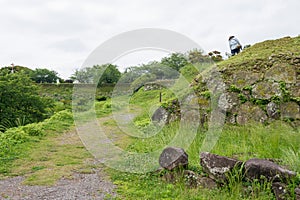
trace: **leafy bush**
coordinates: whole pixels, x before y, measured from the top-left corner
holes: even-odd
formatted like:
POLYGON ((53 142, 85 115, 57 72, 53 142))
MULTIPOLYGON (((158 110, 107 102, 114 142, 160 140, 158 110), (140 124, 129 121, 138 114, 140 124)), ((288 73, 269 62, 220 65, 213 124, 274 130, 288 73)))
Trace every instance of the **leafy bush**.
POLYGON ((6 127, 8 120, 11 124, 13 126, 18 126, 18 120, 22 119, 26 119, 26 123, 38 122, 43 120, 51 115, 53 104, 51 100, 44 98, 40 97, 38 93, 37 86, 35 86, 29 78, 29 77, 22 73, 16 73, 12 74, 8 74, 4 76, 0 76, 0 97, 1 95, 0 104, 0 125, 2 125, 2 130, 12 127, 6 127))
POLYGON ((5 140, 10 142, 12 144, 17 144, 27 142, 29 140, 29 136, 25 131, 20 128, 11 128, 6 131, 6 132, 2 134, 2 136, 1 140, 5 140))

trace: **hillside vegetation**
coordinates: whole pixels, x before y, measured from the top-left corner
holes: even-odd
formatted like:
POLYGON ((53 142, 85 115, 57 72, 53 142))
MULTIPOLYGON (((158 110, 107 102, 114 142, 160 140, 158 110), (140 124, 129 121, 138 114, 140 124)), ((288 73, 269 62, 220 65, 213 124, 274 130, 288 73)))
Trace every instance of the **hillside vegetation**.
MULTIPOLYGON (((203 55, 200 51, 192 51, 193 58, 188 61, 182 54, 175 54, 159 63, 153 63, 129 69, 120 80, 122 84, 116 94, 112 95, 114 86, 103 84, 97 88, 92 100, 88 102, 91 98, 85 96, 83 92, 74 99, 72 84, 36 84, 37 91, 42 98, 52 99, 53 105, 47 119, 28 124, 21 124, 17 127, 6 127, 5 131, 0 132, 0 179, 20 175, 25 176, 23 184, 52 186, 63 177, 72 179, 72 172, 93 173, 94 169, 104 166, 87 163, 92 161, 92 153, 86 150, 74 129, 74 117, 71 112, 73 102, 73 114, 79 110, 77 115, 83 119, 80 125, 84 125, 93 115, 111 142, 126 152, 142 154, 161 150, 173 144, 173 139, 180 134, 178 145, 188 153, 189 161, 188 169, 202 176, 207 176, 199 163, 199 155, 210 126, 211 112, 216 109, 225 116, 225 122, 221 133, 211 151, 213 153, 245 161, 251 158, 271 159, 291 170, 297 172, 297 177, 288 183, 288 190, 293 191, 300 183, 300 147, 299 112, 300 46, 300 36, 294 38, 286 37, 281 39, 262 42, 245 49, 239 54, 212 66, 208 61, 211 57, 203 55), (194 120, 185 113, 200 113, 200 121, 190 145, 186 146, 182 145, 191 131, 191 127, 182 127, 181 122, 185 120, 189 122, 194 120), (152 116, 158 108, 163 108, 168 115, 160 126, 154 123, 152 116), (162 63, 171 65, 172 70, 159 67, 162 63), (165 82, 160 79, 167 79, 172 86, 158 85, 165 82), (124 130, 132 132, 132 134, 125 134, 124 130), (123 123, 115 119, 124 119, 123 123), (132 93, 125 93, 131 89, 132 93), (136 138, 134 134, 141 136, 136 138)), ((191 186, 192 177, 163 170, 152 171, 142 174, 126 172, 107 168, 106 170, 116 187, 117 199, 260 199, 275 199, 271 184, 262 179, 253 182, 245 181, 241 170, 229 175, 229 182, 212 189, 191 186)), ((135 165, 135 160, 127 159, 121 169, 129 169, 135 165)), ((78 88, 83 91, 94 89, 81 84, 78 88)), ((158 169, 158 154, 156 156, 155 169, 158 169)), ((146 161, 140 168, 148 165, 146 161)), ((107 199, 114 199, 109 195, 107 199)))

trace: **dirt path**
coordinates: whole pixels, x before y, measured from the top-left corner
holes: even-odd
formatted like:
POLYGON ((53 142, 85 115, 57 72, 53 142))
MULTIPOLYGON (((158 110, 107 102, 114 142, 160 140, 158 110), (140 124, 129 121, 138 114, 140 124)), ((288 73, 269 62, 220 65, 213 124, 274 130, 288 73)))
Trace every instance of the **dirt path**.
MULTIPOLYGON (((56 182, 55 185, 51 186, 24 185, 23 182, 26 178, 26 176, 19 176, 2 180, 0 180, 0 199, 7 200, 7 199, 14 200, 64 200, 70 200, 77 199, 75 200, 109 199, 116 196, 114 190, 116 187, 110 180, 108 176, 104 171, 103 166, 99 165, 95 159, 93 165, 99 167, 93 168, 92 172, 86 173, 74 172, 72 176, 67 178, 63 178, 56 182)), ((124 135, 120 134, 120 129, 115 125, 111 125, 113 118, 112 116, 108 116, 99 119, 99 122, 105 130, 108 137, 117 143, 123 139, 124 135)), ((79 138, 74 129, 58 137, 57 140, 63 145, 72 143, 74 140, 79 141, 79 138)), ((132 113, 128 114, 122 114, 122 123, 124 125, 132 119, 135 116, 132 113)))
POLYGON ((96 200, 109 199, 109 197, 115 196, 114 190, 115 186, 108 180, 105 174, 102 169, 98 169, 92 174, 85 174, 75 173, 72 179, 62 179, 57 182, 54 186, 31 186, 23 185, 22 182, 25 178, 20 176, 0 181, 0 199, 23 200, 71 200, 76 199, 81 200, 90 200, 94 199, 96 200))

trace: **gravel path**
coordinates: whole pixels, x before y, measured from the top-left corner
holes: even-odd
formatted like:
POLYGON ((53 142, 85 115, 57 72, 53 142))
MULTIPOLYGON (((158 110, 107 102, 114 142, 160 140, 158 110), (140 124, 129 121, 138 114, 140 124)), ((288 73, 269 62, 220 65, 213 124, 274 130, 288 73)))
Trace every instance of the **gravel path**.
POLYGON ((73 175, 73 179, 62 179, 53 186, 33 186, 21 185, 24 178, 20 176, 0 181, 0 199, 7 200, 56 200, 97 200, 108 199, 115 196, 113 190, 115 187, 107 178, 102 169, 98 169, 92 174, 82 174, 76 173, 73 175))
MULTIPOLYGON (((22 184, 25 178, 26 177, 18 176, 13 178, 9 178, 4 180, 0 180, 0 200, 95 200, 110 199, 116 196, 114 190, 116 187, 109 179, 101 167, 97 169, 95 169, 94 173, 88 174, 74 173, 72 179, 62 179, 57 182, 54 186, 31 186, 22 184)), ((124 125, 125 126, 134 118, 135 114, 129 113, 127 114, 117 115, 117 120, 123 122, 119 125, 124 125)), ((67 138, 74 137, 78 137, 76 132, 70 132, 64 135, 60 138, 64 145, 71 141, 67 138)), ((114 141, 121 139, 119 135, 116 135, 114 129, 110 130, 105 130, 107 135, 114 141)), ((98 119, 100 123, 113 119, 112 115, 98 119)))

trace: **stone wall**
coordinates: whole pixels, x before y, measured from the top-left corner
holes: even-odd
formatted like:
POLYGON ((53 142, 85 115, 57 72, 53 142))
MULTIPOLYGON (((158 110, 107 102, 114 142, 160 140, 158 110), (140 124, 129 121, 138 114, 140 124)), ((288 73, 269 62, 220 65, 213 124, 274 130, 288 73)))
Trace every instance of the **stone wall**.
POLYGON ((215 66, 210 72, 196 77, 191 85, 196 93, 196 97, 189 96, 186 98, 194 98, 199 104, 201 116, 210 116, 211 108, 211 96, 215 95, 213 89, 207 86, 210 82, 214 82, 216 71, 219 73, 223 83, 215 83, 215 87, 223 87, 224 89, 218 97, 218 108, 224 113, 226 113, 226 122, 229 123, 245 124, 252 121, 267 123, 274 120, 283 120, 291 122, 295 126, 300 126, 300 57, 290 53, 280 53, 282 54, 272 55, 266 60, 255 60, 250 63, 244 63, 244 65, 228 65, 224 67, 215 66))

